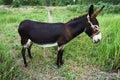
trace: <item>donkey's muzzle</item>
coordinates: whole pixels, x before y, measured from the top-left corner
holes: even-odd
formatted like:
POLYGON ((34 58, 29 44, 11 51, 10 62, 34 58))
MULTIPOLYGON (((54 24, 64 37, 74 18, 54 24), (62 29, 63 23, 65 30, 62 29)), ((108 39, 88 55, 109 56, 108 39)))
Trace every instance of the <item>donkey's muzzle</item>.
POLYGON ((101 33, 98 34, 93 36, 93 42, 96 43, 100 42, 102 37, 101 34, 101 33))

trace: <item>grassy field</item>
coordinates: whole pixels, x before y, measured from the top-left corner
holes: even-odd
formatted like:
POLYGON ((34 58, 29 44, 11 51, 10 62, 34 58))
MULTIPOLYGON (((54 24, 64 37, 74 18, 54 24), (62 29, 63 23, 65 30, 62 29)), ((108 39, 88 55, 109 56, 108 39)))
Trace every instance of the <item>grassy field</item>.
MULTIPOLYGON (((15 8, 3 6, 0 6, 0 76, 1 80, 86 80, 90 77, 92 79, 89 80, 97 80, 97 77, 93 78, 88 74, 97 74, 95 73, 100 71, 98 70, 103 70, 108 71, 114 69, 119 69, 120 67, 120 19, 120 15, 118 14, 105 14, 105 10, 104 12, 103 10, 103 14, 97 17, 98 20, 100 24, 100 26, 102 33, 102 37, 103 37, 101 42, 97 44, 93 44, 91 39, 84 33, 80 35, 73 40, 71 41, 69 45, 65 47, 65 50, 63 58, 65 62, 64 66, 58 69, 55 64, 57 53, 57 47, 47 48, 43 48, 38 45, 34 44, 32 50, 32 52, 33 60, 30 60, 27 56, 27 60, 30 67, 24 68, 23 60, 21 54, 21 49, 20 38, 17 31, 19 23, 23 20, 28 19, 41 21, 46 22, 48 21, 47 14, 47 7, 42 7, 38 6, 30 7, 28 6, 19 8, 15 8)), ((66 22, 73 18, 83 14, 86 12, 81 13, 75 12, 69 10, 65 7, 54 7, 52 8, 53 12, 53 21, 56 22, 66 22)), ((104 78, 100 78, 100 80, 104 80, 104 78)))

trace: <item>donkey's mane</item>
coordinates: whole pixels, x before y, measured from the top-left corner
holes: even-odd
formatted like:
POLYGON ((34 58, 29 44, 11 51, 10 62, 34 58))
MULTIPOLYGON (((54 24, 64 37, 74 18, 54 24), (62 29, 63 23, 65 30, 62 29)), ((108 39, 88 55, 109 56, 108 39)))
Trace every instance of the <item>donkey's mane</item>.
POLYGON ((74 21, 79 19, 87 15, 88 14, 85 14, 81 15, 69 20, 68 22, 74 21))

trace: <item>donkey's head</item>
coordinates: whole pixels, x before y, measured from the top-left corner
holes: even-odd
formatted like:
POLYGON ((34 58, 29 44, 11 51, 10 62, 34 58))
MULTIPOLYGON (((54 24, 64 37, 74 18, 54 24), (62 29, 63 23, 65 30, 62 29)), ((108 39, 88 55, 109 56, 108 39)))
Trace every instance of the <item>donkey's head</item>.
POLYGON ((88 26, 85 28, 85 32, 88 36, 92 38, 94 43, 96 43, 100 41, 102 37, 101 34, 99 26, 99 24, 96 18, 99 13, 101 12, 104 7, 105 6, 101 7, 102 8, 97 11, 95 13, 93 8, 95 7, 92 5, 91 5, 89 9, 89 11, 87 17, 87 22, 88 26))

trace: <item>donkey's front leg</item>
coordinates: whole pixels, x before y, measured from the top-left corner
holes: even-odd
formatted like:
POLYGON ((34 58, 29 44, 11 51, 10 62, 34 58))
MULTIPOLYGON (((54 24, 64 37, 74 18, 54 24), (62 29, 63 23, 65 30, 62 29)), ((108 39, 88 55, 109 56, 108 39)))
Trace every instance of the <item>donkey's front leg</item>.
POLYGON ((64 63, 63 59, 62 58, 64 50, 62 48, 60 58, 60 65, 63 65, 64 63))
POLYGON ((64 64, 63 59, 62 61, 63 52, 63 50, 64 52, 63 47, 58 47, 58 51, 57 58, 57 63, 56 63, 58 67, 59 67, 64 64))

